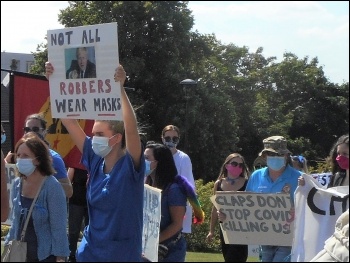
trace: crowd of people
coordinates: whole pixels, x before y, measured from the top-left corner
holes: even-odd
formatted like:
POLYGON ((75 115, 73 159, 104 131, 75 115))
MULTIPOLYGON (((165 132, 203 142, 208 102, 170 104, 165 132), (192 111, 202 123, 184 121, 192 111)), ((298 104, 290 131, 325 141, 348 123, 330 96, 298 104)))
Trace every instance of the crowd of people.
MULTIPOLYGON (((86 168, 66 167, 61 156, 51 148, 45 139, 46 129, 46 122, 40 114, 31 114, 25 120, 22 138, 16 144, 13 152, 9 152, 6 157, 2 153, 1 194, 1 219, 3 223, 9 216, 9 202, 12 203, 12 224, 4 244, 19 237, 30 207, 37 193, 38 195, 33 211, 30 216, 25 238, 28 244, 27 261, 56 262, 70 262, 149 261, 142 252, 142 240, 144 183, 161 190, 161 216, 159 238, 159 262, 184 262, 186 255, 186 234, 190 234, 193 222, 201 223, 204 219, 204 213, 198 201, 190 156, 176 148, 181 138, 180 129, 174 125, 166 125, 162 131, 159 143, 154 141, 143 144, 140 137, 136 115, 124 88, 126 72, 120 64, 114 73, 114 81, 120 82, 123 121, 107 120, 95 120, 92 130, 93 137, 87 136, 76 119, 60 119, 82 155, 81 164, 86 168), (5 168, 5 162, 16 164, 18 173, 9 196, 7 194, 5 168), (82 229, 83 234, 79 247, 78 240, 82 229)), ((274 194, 282 192, 290 196, 292 211, 297 204, 293 204, 296 187, 304 185, 302 174, 308 174, 307 159, 301 155, 293 156, 287 147, 287 139, 282 136, 271 136, 263 140, 263 148, 254 164, 254 171, 250 172, 249 167, 240 153, 230 153, 223 162, 213 189, 213 194, 224 191, 234 192, 239 191, 274 194)), ((329 157, 333 175, 329 187, 349 185, 349 136, 347 134, 340 137, 331 149, 329 157)), ((248 257, 248 244, 226 244, 220 227, 219 234, 221 249, 225 262, 246 262, 248 257)), ((261 262, 277 262, 290 261, 291 246, 271 245, 261 244, 260 258, 261 262)), ((206 237, 207 242, 212 242, 215 235, 215 228, 226 220, 226 215, 213 206, 210 215, 209 231, 206 237)), ((45 65, 47 79, 54 73, 54 67, 48 61, 45 65)), ((346 225, 346 215, 339 219, 341 226, 346 225)), ((2 127, 2 144, 6 139, 6 133, 2 127)), ((334 259, 336 252, 328 256, 334 259)))

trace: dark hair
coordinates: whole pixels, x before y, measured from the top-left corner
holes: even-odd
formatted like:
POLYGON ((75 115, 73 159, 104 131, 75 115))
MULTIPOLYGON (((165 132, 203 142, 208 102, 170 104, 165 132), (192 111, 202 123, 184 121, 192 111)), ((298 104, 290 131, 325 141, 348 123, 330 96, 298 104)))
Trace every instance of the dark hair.
POLYGON ((330 151, 329 158, 328 156, 328 160, 330 163, 331 167, 331 171, 334 176, 337 172, 345 172, 345 170, 341 168, 340 167, 337 162, 336 159, 337 155, 338 155, 337 151, 337 147, 342 144, 346 144, 349 148, 349 134, 345 134, 345 135, 340 136, 336 142, 333 145, 330 151))
POLYGON ((34 114, 28 115, 25 120, 25 124, 28 120, 35 119, 36 119, 40 121, 41 127, 41 128, 46 129, 46 125, 47 123, 43 116, 40 114, 36 113, 34 114))
MULTIPOLYGON (((27 132, 29 133, 24 134, 22 138, 16 143, 15 150, 15 154, 17 154, 19 146, 23 144, 27 144, 25 145, 33 152, 39 163, 40 164, 36 167, 40 172, 41 173, 47 176, 51 175, 56 173, 56 172, 53 167, 53 164, 52 157, 49 150, 48 146, 40 139, 36 133, 32 132, 27 132)), ((21 176, 23 176, 22 173, 21 176)))
POLYGON ((167 188, 171 183, 173 183, 175 178, 178 173, 171 151, 169 148, 162 144, 156 143, 152 144, 148 144, 146 145, 146 149, 152 149, 154 158, 157 162, 157 166, 155 170, 155 180, 153 186, 163 190, 167 188))

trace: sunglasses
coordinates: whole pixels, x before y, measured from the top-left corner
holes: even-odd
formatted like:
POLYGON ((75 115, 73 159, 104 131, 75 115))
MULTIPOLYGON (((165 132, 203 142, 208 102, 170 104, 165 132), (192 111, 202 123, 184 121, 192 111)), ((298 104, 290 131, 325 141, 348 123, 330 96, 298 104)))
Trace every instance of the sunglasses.
POLYGON ((31 132, 32 131, 36 133, 37 133, 41 130, 43 130, 43 128, 37 127, 31 127, 33 128, 28 127, 24 127, 23 129, 25 133, 31 132))
POLYGON ((173 137, 168 136, 164 137, 164 140, 167 142, 171 142, 172 141, 174 143, 178 143, 179 141, 179 137, 174 136, 174 137, 173 137))
POLYGON ((242 168, 244 167, 244 164, 242 163, 240 163, 233 161, 228 164, 232 165, 234 167, 240 166, 238 167, 242 168))
POLYGON ((280 154, 272 152, 266 152, 267 157, 268 156, 275 157, 275 156, 280 157, 284 156, 284 154, 280 154))

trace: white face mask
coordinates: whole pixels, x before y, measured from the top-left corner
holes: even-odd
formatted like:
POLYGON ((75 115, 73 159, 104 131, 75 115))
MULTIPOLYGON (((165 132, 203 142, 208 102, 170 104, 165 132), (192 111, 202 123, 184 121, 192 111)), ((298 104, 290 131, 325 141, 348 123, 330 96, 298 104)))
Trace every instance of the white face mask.
POLYGON ((109 138, 107 137, 96 136, 93 136, 92 141, 92 148, 95 153, 103 158, 109 154, 112 149, 112 146, 109 146, 109 140, 115 136, 117 135, 115 135, 109 138))
POLYGON ((29 176, 33 173, 36 168, 36 167, 33 163, 33 159, 25 158, 26 159, 21 158, 17 158, 17 161, 16 166, 19 172, 24 175, 28 177, 29 176))

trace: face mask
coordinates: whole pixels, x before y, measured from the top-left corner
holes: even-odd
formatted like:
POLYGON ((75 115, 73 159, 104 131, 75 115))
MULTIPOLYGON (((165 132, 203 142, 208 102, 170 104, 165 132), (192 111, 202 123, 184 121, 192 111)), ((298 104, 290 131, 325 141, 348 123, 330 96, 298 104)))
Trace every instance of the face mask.
POLYGON ((145 160, 145 176, 146 176, 150 175, 153 171, 155 169, 151 169, 150 166, 152 162, 153 161, 145 160))
POLYGON ((346 157, 342 155, 338 155, 336 158, 336 160, 341 169, 345 169, 345 170, 349 169, 349 158, 346 157))
POLYGON ((226 169, 230 175, 234 178, 240 177, 238 176, 242 173, 243 169, 241 167, 237 166, 235 167, 230 164, 226 164, 226 169))
POLYGON ((1 137, 1 144, 3 144, 6 140, 6 134, 2 134, 1 137))
POLYGON ((109 139, 111 139, 107 137, 93 136, 92 143, 92 148, 95 154, 100 156, 103 158, 109 154, 112 149, 111 145, 110 147, 109 144, 109 139))
POLYGON ((275 171, 279 171, 281 169, 285 166, 285 158, 283 157, 277 157, 268 156, 267 159, 267 166, 271 169, 275 171))
POLYGON ((169 149, 173 148, 176 148, 177 144, 172 142, 172 141, 168 142, 164 142, 165 147, 166 145, 169 149))
POLYGON ((36 168, 36 167, 33 163, 33 159, 24 158, 26 159, 21 158, 17 158, 17 161, 16 166, 21 174, 23 174, 28 177, 28 176, 32 174, 36 168))

